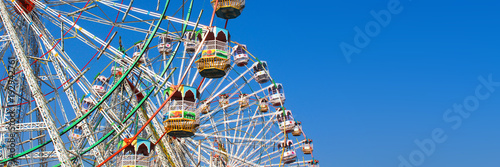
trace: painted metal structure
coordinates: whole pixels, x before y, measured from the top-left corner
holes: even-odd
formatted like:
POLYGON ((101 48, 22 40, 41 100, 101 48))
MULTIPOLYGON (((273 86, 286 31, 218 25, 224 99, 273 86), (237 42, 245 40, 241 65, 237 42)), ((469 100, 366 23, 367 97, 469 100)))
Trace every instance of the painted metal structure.
MULTIPOLYGON (((159 4, 143 5, 150 2, 128 0, 120 1, 18 0, 10 1, 0 0, 0 58, 4 60, 13 59, 11 68, 0 71, 7 71, 4 79, 0 78, 0 84, 4 89, 0 90, 0 144, 5 145, 10 142, 16 145, 12 151, 5 146, 0 149, 0 165, 44 166, 60 161, 59 166, 265 166, 308 166, 317 164, 311 154, 295 154, 300 150, 307 152, 306 143, 300 142, 279 146, 275 144, 294 140, 303 141, 307 137, 300 126, 300 135, 295 135, 298 124, 284 106, 285 97, 282 85, 275 82, 269 72, 273 62, 260 61, 246 46, 231 40, 229 29, 213 26, 213 20, 209 23, 199 23, 208 14, 192 17, 195 0, 172 1, 168 0, 159 4), (158 46, 158 52, 148 54, 148 50, 158 46), (155 9, 164 5, 163 13, 157 13, 155 9), (19 119, 11 119, 10 113, 19 119)), ((206 4, 206 11, 213 11, 212 18, 233 19, 239 16, 245 7, 245 0, 212 0, 206 4)))

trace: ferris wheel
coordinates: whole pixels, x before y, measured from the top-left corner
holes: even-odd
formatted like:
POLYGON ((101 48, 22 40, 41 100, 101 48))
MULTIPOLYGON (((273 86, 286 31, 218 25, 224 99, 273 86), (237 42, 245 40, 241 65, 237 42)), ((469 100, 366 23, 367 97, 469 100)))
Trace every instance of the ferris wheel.
POLYGON ((240 15, 245 7, 245 0, 213 0, 209 2, 189 0, 176 1, 72 0, 0 0, 0 55, 4 74, 0 80, 0 145, 0 164, 8 166, 265 166, 319 166, 318 160, 314 160, 312 139, 308 138, 298 118, 293 117, 293 108, 286 108, 285 84, 276 82, 272 76, 272 62, 263 61, 267 55, 253 55, 251 46, 232 40, 228 23, 240 15), (214 24, 215 19, 222 20, 224 24, 214 24))

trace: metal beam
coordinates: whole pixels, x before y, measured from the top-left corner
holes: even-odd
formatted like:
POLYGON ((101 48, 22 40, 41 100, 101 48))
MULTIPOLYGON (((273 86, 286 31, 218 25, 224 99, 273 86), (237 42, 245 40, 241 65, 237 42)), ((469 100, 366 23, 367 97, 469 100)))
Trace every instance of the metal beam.
POLYGON ((22 47, 21 42, 17 35, 4 1, 0 1, 0 15, 8 33, 11 38, 11 41, 17 58, 25 75, 26 79, 39 110, 43 120, 47 126, 48 132, 53 142, 55 150, 55 154, 57 155, 59 161, 65 166, 72 166, 71 162, 68 155, 69 155, 68 151, 65 149, 63 141, 57 130, 57 128, 47 105, 47 101, 45 97, 42 93, 40 87, 37 82, 36 78, 31 67, 26 54, 22 47))

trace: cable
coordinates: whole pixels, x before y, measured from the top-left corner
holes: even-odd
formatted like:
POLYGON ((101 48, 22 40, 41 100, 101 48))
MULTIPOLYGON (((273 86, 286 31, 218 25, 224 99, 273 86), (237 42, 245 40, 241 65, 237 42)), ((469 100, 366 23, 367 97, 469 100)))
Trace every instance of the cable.
MULTIPOLYGON (((172 97, 175 94, 171 94, 160 106, 156 111, 146 122, 132 138, 129 138, 129 141, 134 141, 139 135, 155 117, 167 103, 172 97)), ((110 160, 118 154, 124 149, 132 143, 130 142, 125 142, 125 145, 123 146, 113 154, 97 166, 98 167, 102 166, 104 164, 110 160)), ((160 20, 157 24, 153 32, 148 40, 149 43, 152 38, 153 38, 161 23, 162 19, 160 19, 160 20)), ((187 18, 187 20, 189 20, 194 0, 191 0, 191 2, 187 18)), ((183 31, 182 30, 181 39, 184 34, 188 25, 184 24, 183 31)), ((164 17, 166 10, 168 6, 168 0, 167 3, 161 17, 162 18, 164 17)), ((171 57, 169 61, 169 65, 168 66, 170 65, 173 59, 172 58, 176 55, 174 53, 172 57, 171 57)), ((157 144, 165 134, 166 132, 158 139, 157 144)), ((174 88, 174 92, 177 91, 180 86, 174 88)), ((152 88, 148 96, 155 88, 156 90, 156 86, 152 88)), ((183 77, 179 83, 182 83, 185 77, 183 77)), ((135 107, 139 107, 143 104, 139 104, 135 107)), ((169 68, 167 67, 166 67, 163 73, 167 71, 165 70, 169 68)), ((177 45, 176 52, 178 49, 179 45, 177 45)), ((199 48, 198 49, 198 53, 201 46, 201 44, 199 48)), ((142 102, 146 99, 144 99, 140 101, 142 102)), ((149 45, 145 45, 146 47, 149 45)))
MULTIPOLYGON (((4 163, 9 161, 12 160, 16 159, 42 147, 52 142, 52 141, 50 138, 49 140, 44 143, 43 143, 28 150, 18 154, 12 157, 5 159, 3 159, 0 163, 4 163)), ((77 19, 71 27, 63 36, 64 37, 76 24, 80 17, 82 13, 81 12, 77 18, 77 19)), ((48 53, 55 48, 55 47, 61 40, 60 38, 57 43, 47 52, 40 57, 42 57, 48 53)), ((91 0, 88 0, 84 7, 86 7, 90 1, 91 0)), ((35 60, 31 65, 32 65, 39 60, 35 60)), ((17 72, 15 73, 17 74, 23 71, 22 70, 17 72)), ((1 81, 5 79, 0 80, 1 81)), ((16 3, 18 2, 13 2, 16 3)), ((61 134, 62 135, 65 133, 61 134)))
MULTIPOLYGON (((283 110, 283 114, 284 118, 286 116, 286 112, 284 106, 282 102, 281 98, 280 96, 280 101, 282 112, 283 110)), ((260 65, 261 61, 247 50, 246 48, 242 47, 243 49, 255 59, 257 60, 260 65)), ((284 154, 285 149, 283 146, 283 150, 281 154, 280 159, 279 167, 281 167, 281 163, 283 158, 283 154, 284 154)), ((285 136, 284 140, 285 144, 288 138, 286 130, 286 128, 284 128, 283 132, 285 136)), ((273 83, 274 87, 278 88, 277 87, 277 85, 275 81, 271 77, 271 82, 273 83)), ((240 44, 236 42, 231 42, 239 45, 241 45, 240 44)), ((267 70, 266 71, 267 75, 270 76, 267 70)), ((279 91, 279 89, 277 93, 281 93, 279 91)))
MULTIPOLYGON (((65 35, 66 37, 66 35, 78 21, 80 17, 83 12, 80 12, 80 13, 73 25, 63 36, 63 39, 65 35)), ((57 43, 48 51, 41 56, 39 57, 41 58, 55 48, 61 39, 59 39, 57 43)), ((79 70, 82 71, 95 57, 99 52, 98 50, 97 53, 88 61, 84 67, 79 70)), ((72 77, 71 77, 67 80, 56 89, 60 89, 62 87, 72 79, 74 78, 72 77)), ((36 100, 31 100, 30 102, 26 102, 17 104, 16 105, 12 105, 12 107, 22 105, 33 102, 36 100)), ((107 36, 104 41, 106 41, 115 26, 113 25, 107 36)), ((16 75, 22 72, 24 70, 21 70, 17 72, 13 75, 16 75)), ((52 91, 48 93, 43 96, 46 96, 54 92, 55 91, 52 91)), ((8 77, 1 79, 0 82, 1 82, 7 79, 8 77)), ((115 20, 115 24, 119 15, 119 11, 115 20)), ((38 59, 37 59, 30 65, 32 65, 38 61, 38 59)), ((99 49, 100 50, 102 49, 103 45, 101 45, 99 49)), ((86 4, 87 5, 83 7, 85 8, 88 4, 86 4)), ((123 0, 121 2, 123 5, 123 0)), ((88 3, 90 1, 86 2, 88 3)), ((121 7, 120 8, 121 10, 121 7)))
MULTIPOLYGON (((133 66, 126 72, 130 73, 131 70, 140 59, 143 56, 144 52, 151 42, 151 41, 158 30, 163 20, 164 19, 159 19, 156 26, 146 42, 140 54, 136 59, 134 66, 133 66)), ((134 137, 132 137, 131 141, 133 141, 138 135, 155 116, 166 103, 165 101, 160 107, 153 115, 144 125, 134 137)), ((124 146, 112 155, 98 165, 96 166, 99 167, 101 166, 110 160, 119 153, 126 147, 130 145, 132 143, 124 142, 127 144, 124 146)), ((167 0, 164 10, 160 18, 164 18, 166 13, 166 11, 169 5, 170 0, 167 0)), ((140 101, 143 102, 150 96, 146 96, 143 100, 140 101)), ((127 73, 126 74, 122 76, 121 80, 126 77, 127 73)), ((153 89, 147 94, 150 95, 153 89)), ((141 104, 135 107, 138 108, 141 104)))

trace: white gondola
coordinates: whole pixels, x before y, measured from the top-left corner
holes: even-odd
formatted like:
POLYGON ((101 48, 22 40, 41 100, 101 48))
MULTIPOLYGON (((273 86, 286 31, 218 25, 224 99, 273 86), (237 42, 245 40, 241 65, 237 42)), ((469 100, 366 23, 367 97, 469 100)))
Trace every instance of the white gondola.
MULTIPOLYGON (((292 131, 294 129, 295 125, 295 121, 290 110, 285 110, 285 112, 284 116, 282 112, 279 112, 276 116, 278 122, 279 128, 281 131, 285 131, 288 133, 292 131)), ((281 111, 281 108, 279 108, 278 111, 281 111)))
POLYGON ((259 100, 259 110, 262 112, 267 112, 269 109, 267 102, 267 99, 265 98, 263 98, 259 100))
POLYGON ((269 102, 274 106, 281 106, 281 104, 284 104, 285 100, 285 95, 282 84, 279 84, 279 83, 275 85, 277 86, 273 86, 269 88, 268 87, 268 91, 270 95, 269 98, 269 102))
POLYGON ((159 37, 158 50, 160 54, 165 54, 167 55, 171 53, 172 51, 172 40, 169 36, 168 38, 168 34, 160 34, 159 37))
POLYGON ((210 110, 210 103, 205 104, 206 102, 206 100, 203 100, 199 103, 201 104, 200 106, 202 115, 203 114, 207 114, 210 110))
MULTIPOLYGON (((144 43, 140 42, 136 44, 135 44, 133 56, 134 61, 138 56, 140 56, 140 53, 144 46, 144 43)), ((147 48, 144 53, 144 55, 140 58, 138 62, 139 64, 144 63, 147 61, 148 54, 148 50, 150 49, 147 48)))
POLYGON ((300 136, 302 134, 302 130, 301 123, 298 121, 295 122, 295 127, 293 128, 292 135, 295 136, 300 136))
POLYGON ((305 139, 305 140, 302 147, 302 152, 305 154, 312 154, 313 148, 312 139, 305 139))
POLYGON ((234 59, 234 63, 238 66, 241 67, 247 65, 248 61, 249 61, 249 57, 246 51, 247 48, 246 45, 237 45, 233 47, 232 54, 234 59))
POLYGON ((93 99, 87 98, 83 99, 83 101, 81 107, 81 112, 84 114, 88 112, 91 108, 95 106, 95 103, 91 100, 93 99))
POLYGON ((287 140, 286 142, 282 141, 281 140, 278 144, 278 148, 280 151, 283 147, 286 150, 283 156, 283 160, 285 164, 291 163, 296 161, 296 151, 295 153, 294 149, 291 149, 293 145, 293 141, 291 140, 287 140))
POLYGON ((198 45, 196 44, 196 40, 195 33, 193 31, 189 31, 185 33, 185 39, 184 46, 187 54, 188 53, 195 53, 196 50, 198 45))
POLYGON ((292 163, 296 161, 296 156, 297 158, 296 152, 293 150, 288 150, 290 151, 286 151, 283 155, 283 160, 285 164, 287 164, 292 163))
POLYGON ((253 66, 254 77, 257 82, 261 84, 268 82, 270 80, 268 66, 266 61, 262 61, 259 63, 260 62, 255 62, 253 66))
POLYGON ((226 94, 223 94, 219 95, 219 106, 222 108, 226 107, 229 103, 229 96, 226 94))
POLYGON ((239 104, 241 108, 247 107, 249 104, 249 100, 246 94, 240 94, 239 97, 239 104))
POLYGON ((93 90, 97 92, 100 96, 104 95, 106 92, 105 85, 106 87, 107 82, 107 78, 104 76, 98 76, 93 86, 92 87, 93 90))

